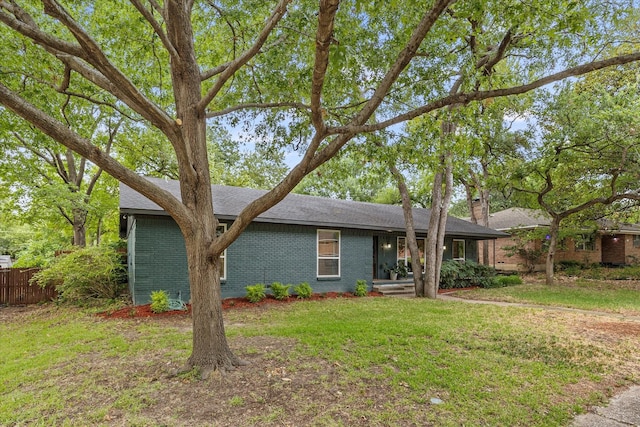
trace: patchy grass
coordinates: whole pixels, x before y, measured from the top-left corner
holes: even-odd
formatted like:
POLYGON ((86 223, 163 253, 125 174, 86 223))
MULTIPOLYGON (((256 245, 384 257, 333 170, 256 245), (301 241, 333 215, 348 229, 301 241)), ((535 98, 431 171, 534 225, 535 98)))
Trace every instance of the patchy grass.
POLYGON ((603 311, 631 315, 640 315, 640 281, 603 281, 583 279, 577 279, 571 280, 560 277, 558 283, 550 286, 541 284, 525 284, 506 288, 488 289, 477 289, 472 291, 459 293, 456 295, 464 298, 490 300, 569 307, 578 309, 603 311))
POLYGON ((203 382, 194 375, 172 376, 172 372, 188 357, 191 331, 189 316, 156 319, 102 320, 79 310, 50 308, 0 309, 0 425, 44 425, 213 426, 288 425, 305 426, 352 425, 433 425, 440 426, 481 425, 546 426, 567 424, 574 414, 610 395, 618 386, 640 381, 639 333, 624 334, 626 322, 568 313, 412 299, 362 298, 293 303, 275 308, 259 307, 225 312, 228 336, 235 353, 252 364, 225 375, 215 375, 203 382))

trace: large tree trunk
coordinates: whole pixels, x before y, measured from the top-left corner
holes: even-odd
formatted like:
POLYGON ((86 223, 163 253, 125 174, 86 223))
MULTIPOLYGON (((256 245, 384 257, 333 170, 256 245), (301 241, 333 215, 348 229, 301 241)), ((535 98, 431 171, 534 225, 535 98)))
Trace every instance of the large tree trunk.
POLYGON ((225 249, 216 244, 217 221, 214 215, 206 140, 206 118, 204 107, 198 106, 202 96, 200 73, 195 54, 189 8, 176 2, 166 2, 167 33, 179 55, 172 57, 171 69, 176 110, 176 121, 179 131, 170 137, 178 158, 182 202, 188 209, 188 213, 176 218, 185 239, 192 305, 193 339, 193 351, 187 362, 187 368, 198 367, 205 378, 213 369, 227 370, 241 363, 229 349, 224 330, 221 301, 220 279, 218 267, 220 254, 225 249))
POLYGON ((422 272, 422 266, 420 256, 420 252, 418 247, 413 218, 411 201, 407 187, 403 176, 394 165, 390 165, 390 169, 396 181, 401 197, 406 229, 407 244, 411 255, 411 264, 416 296, 421 297, 425 297, 425 284, 422 272))
POLYGON ((555 255, 555 251, 557 247, 557 242, 559 230, 560 217, 553 216, 550 228, 549 234, 550 238, 548 252, 546 260, 546 284, 551 286, 554 282, 554 271, 555 255))
POLYGON ((435 174, 432 195, 431 211, 428 231, 425 246, 425 296, 431 299, 435 299, 437 295, 437 289, 438 285, 436 282, 438 274, 435 272, 438 268, 437 259, 437 255, 438 229, 440 221, 440 207, 442 203, 442 192, 443 172, 440 171, 435 174))
POLYGON ((453 186, 452 155, 450 151, 445 157, 444 184, 445 189, 440 208, 438 234, 436 249, 436 269, 434 270, 435 278, 435 295, 437 295, 439 287, 441 268, 443 259, 446 224, 448 215, 448 209, 450 204, 453 186))
POLYGON ((73 211, 73 243, 74 246, 82 247, 86 247, 86 226, 87 212, 85 209, 75 208, 73 211))
POLYGON ((187 369, 198 367, 201 371, 201 375, 206 378, 212 370, 219 369, 224 371, 232 369, 242 363, 236 358, 229 347, 226 338, 222 310, 220 280, 218 266, 221 259, 211 260, 208 254, 208 239, 203 233, 199 232, 189 238, 186 243, 189 275, 191 288, 193 336, 192 340, 192 353, 187 362, 187 369))
MULTIPOLYGON (((489 226, 489 191, 485 189, 485 190, 480 191, 481 215, 480 225, 487 227, 489 226)), ((483 240, 482 243, 482 261, 481 259, 483 265, 490 265, 489 254, 489 240, 483 240)), ((487 174, 485 172, 485 179, 487 174)))

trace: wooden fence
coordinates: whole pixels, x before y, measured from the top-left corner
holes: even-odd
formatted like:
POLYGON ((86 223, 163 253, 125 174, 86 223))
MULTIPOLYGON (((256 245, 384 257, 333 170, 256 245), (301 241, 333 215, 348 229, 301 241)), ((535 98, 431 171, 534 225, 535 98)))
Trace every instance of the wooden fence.
POLYGON ((0 304, 16 305, 29 304, 33 304, 50 300, 56 297, 56 293, 54 287, 48 287, 42 288, 36 284, 31 285, 29 281, 35 273, 41 269, 33 268, 26 269, 14 268, 9 269, 0 269, 0 304))

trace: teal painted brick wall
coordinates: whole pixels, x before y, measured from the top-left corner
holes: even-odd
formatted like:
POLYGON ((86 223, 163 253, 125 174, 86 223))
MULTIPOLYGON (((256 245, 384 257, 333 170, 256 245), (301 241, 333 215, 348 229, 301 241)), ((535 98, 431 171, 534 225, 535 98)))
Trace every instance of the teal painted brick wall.
MULTIPOLYGON (((258 223, 254 223, 227 249, 227 274, 221 285, 223 298, 246 295, 245 287, 250 284, 261 283, 269 284, 275 281, 296 285, 304 281, 308 282, 316 292, 339 291, 354 291, 356 280, 363 279, 371 284, 373 251, 371 233, 366 231, 343 229, 341 233, 341 277, 334 279, 318 279, 316 271, 316 227, 258 223)), ((178 227, 173 220, 167 217, 136 216, 134 226, 129 234, 130 264, 135 260, 135 268, 130 269, 130 287, 135 304, 149 303, 151 291, 163 289, 174 299, 180 291, 183 301, 190 298, 184 241, 178 227)))
POLYGON ((128 255, 135 261, 135 267, 133 281, 130 286, 135 304, 145 304, 149 302, 151 291, 164 290, 168 293, 170 298, 178 298, 178 291, 182 300, 188 300, 190 296, 186 260, 186 253, 184 241, 179 229, 173 220, 167 217, 134 216, 135 226, 128 236, 129 242, 133 238, 133 254, 128 255))

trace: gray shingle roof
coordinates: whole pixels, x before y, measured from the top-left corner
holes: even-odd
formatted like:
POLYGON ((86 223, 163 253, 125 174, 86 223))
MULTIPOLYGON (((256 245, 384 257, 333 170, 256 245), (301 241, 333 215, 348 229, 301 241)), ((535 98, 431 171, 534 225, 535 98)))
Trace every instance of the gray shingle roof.
MULTIPOLYGON (((497 230, 506 231, 513 229, 544 227, 550 226, 550 218, 544 211, 524 208, 510 208, 490 215, 489 222, 490 227, 497 230)), ((604 232, 628 234, 636 234, 640 235, 640 224, 620 223, 605 219, 600 219, 597 222, 601 231, 604 232)))
MULTIPOLYGON (((296 194, 289 194, 283 201, 257 217, 254 221, 261 222, 320 226, 325 227, 347 228, 404 232, 405 228, 403 212, 401 206, 378 204, 332 199, 296 194)), ((215 214, 220 219, 234 219, 248 203, 263 195, 266 191, 247 188, 213 185, 212 191, 215 214)), ((120 184, 120 208, 123 213, 152 214, 167 215, 158 205, 123 184, 120 184)), ((507 236, 504 233, 449 216, 446 226, 446 234, 456 236, 490 239, 507 236)), ((416 231, 420 233, 427 233, 430 211, 426 209, 414 208, 413 213, 416 231)), ((147 179, 180 199, 179 182, 155 178, 147 179)))
POLYGON ((531 228, 551 225, 550 224, 550 219, 543 211, 523 208, 511 208, 491 214, 489 215, 489 226, 494 229, 499 230, 509 230, 513 228, 531 228))

